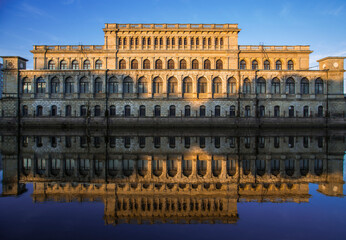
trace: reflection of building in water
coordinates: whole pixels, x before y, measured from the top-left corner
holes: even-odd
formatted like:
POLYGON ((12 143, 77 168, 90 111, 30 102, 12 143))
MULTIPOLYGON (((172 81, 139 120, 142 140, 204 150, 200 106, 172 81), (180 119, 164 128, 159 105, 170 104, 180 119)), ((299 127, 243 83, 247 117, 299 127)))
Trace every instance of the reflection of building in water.
POLYGON ((158 221, 169 222, 218 222, 231 223, 237 220, 237 201, 309 202, 309 183, 319 184, 318 191, 326 195, 343 196, 342 156, 345 138, 341 131, 327 135, 323 132, 312 131, 307 134, 294 132, 278 135, 272 132, 240 134, 221 132, 182 134, 175 130, 175 134, 162 132, 151 134, 144 132, 118 132, 105 135, 98 133, 85 135, 79 132, 59 133, 44 133, 34 136, 24 130, 19 142, 15 140, 17 136, 2 134, 1 150, 4 161, 4 180, 3 195, 19 194, 25 190, 25 183, 34 182, 33 199, 37 201, 53 200, 58 201, 103 201, 105 205, 105 218, 107 223, 128 222, 154 222, 158 221))

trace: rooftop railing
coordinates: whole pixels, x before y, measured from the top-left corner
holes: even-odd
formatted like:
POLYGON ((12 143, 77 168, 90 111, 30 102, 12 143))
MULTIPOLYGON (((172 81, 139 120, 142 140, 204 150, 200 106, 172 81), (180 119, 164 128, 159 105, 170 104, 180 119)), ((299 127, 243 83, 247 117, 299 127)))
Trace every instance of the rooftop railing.
POLYGON ((34 45, 33 51, 34 50, 57 50, 61 51, 66 50, 66 51, 75 50, 83 51, 86 50, 101 50, 103 49, 103 45, 34 45))
POLYGON ((274 46, 256 45, 239 45, 239 50, 248 50, 271 51, 275 51, 280 50, 281 51, 288 50, 301 50, 299 51, 306 50, 310 50, 310 46, 306 45, 287 46, 274 46))
POLYGON ((105 29, 238 29, 238 24, 112 24, 106 23, 105 25, 105 29))

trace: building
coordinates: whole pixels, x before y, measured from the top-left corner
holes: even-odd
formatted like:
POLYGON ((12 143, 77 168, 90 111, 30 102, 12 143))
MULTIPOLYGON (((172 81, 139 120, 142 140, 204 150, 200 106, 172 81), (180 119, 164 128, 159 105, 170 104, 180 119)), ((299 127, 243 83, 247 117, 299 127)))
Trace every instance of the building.
POLYGON ((3 69, 3 64, 0 63, 0 100, 2 96, 3 86, 3 74, 2 67, 3 69))
POLYGON ((80 124, 100 124, 105 123, 113 125, 140 124, 163 124, 200 125, 211 124, 228 125, 281 124, 285 125, 294 123, 306 125, 344 124, 346 104, 343 94, 344 68, 344 57, 327 57, 319 60, 319 70, 309 70, 310 47, 301 45, 291 46, 246 46, 238 44, 238 35, 240 31, 237 24, 105 24, 104 33, 104 45, 79 46, 57 46, 35 45, 33 51, 34 70, 25 70, 26 59, 19 57, 2 57, 4 61, 4 97, 1 103, 2 117, 13 120, 18 119, 27 125, 40 123, 63 124, 73 123, 80 124))

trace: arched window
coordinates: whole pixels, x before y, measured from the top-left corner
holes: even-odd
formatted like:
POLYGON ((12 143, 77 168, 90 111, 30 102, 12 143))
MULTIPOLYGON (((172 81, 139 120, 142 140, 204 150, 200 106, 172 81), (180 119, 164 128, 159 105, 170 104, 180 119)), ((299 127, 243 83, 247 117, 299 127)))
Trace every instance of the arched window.
POLYGON ((48 63, 48 69, 51 70, 55 70, 55 62, 52 60, 51 59, 48 63))
POLYGON ((51 107, 51 115, 52 117, 57 116, 57 107, 58 106, 54 105, 52 106, 51 107))
POLYGON ((305 117, 309 117, 309 107, 308 106, 304 106, 303 111, 303 116, 305 117))
POLYGON ((175 117, 176 115, 176 107, 173 105, 172 104, 169 108, 169 116, 171 117, 175 117))
POLYGON ((272 159, 274 160, 271 160, 271 173, 275 176, 277 176, 280 172, 280 160, 276 159, 272 159))
POLYGON ((133 81, 131 77, 126 77, 123 82, 123 93, 133 93, 133 81))
POLYGON ((113 105, 111 105, 110 108, 110 116, 116 116, 116 107, 113 105))
POLYGON ((124 116, 127 117, 131 116, 131 107, 128 105, 127 104, 124 108, 124 116))
POLYGON ((171 58, 169 61, 168 59, 168 69, 174 69, 174 62, 171 58))
POLYGON ((265 60, 264 63, 264 70, 270 70, 270 64, 269 60, 265 60))
POLYGON ((89 82, 87 78, 85 77, 84 77, 80 79, 79 88, 79 93, 89 93, 89 82))
POLYGON ((155 69, 162 69, 162 62, 159 58, 157 61, 156 59, 155 65, 155 69))
POLYGON ((150 61, 147 59, 146 58, 143 62, 143 69, 150 69, 150 61))
POLYGON ((117 79, 118 78, 112 77, 109 80, 108 88, 109 88, 108 90, 110 94, 117 93, 119 93, 119 83, 117 79))
POLYGON ((273 80, 272 78, 271 93, 274 94, 280 94, 280 80, 278 78, 274 78, 273 80))
POLYGON ((245 106, 245 110, 244 115, 246 117, 250 117, 251 115, 251 111, 250 106, 246 105, 248 106, 245 106))
POLYGON ((56 77, 54 77, 51 81, 51 93, 54 94, 59 93, 59 89, 60 85, 59 79, 56 77))
POLYGON ((65 80, 65 94, 70 94, 74 92, 74 82, 72 78, 73 77, 67 77, 65 80))
POLYGON ((314 166, 314 170, 316 175, 318 176, 322 175, 323 171, 323 163, 322 159, 315 159, 314 166))
POLYGON ((94 89, 95 93, 102 93, 102 87, 103 83, 101 79, 102 78, 96 78, 95 81, 95 87, 94 89))
POLYGON ((101 60, 97 60, 95 63, 95 69, 102 69, 102 61, 101 60))
POLYGON ((141 105, 139 109, 139 117, 145 117, 146 115, 146 107, 143 105, 141 105))
POLYGON ((294 160, 292 159, 286 159, 285 162, 285 171, 288 176, 292 176, 294 175, 295 167, 294 160))
POLYGON ((186 69, 187 67, 186 60, 182 59, 180 62, 180 69, 186 69))
POLYGON ((213 92, 214 94, 218 94, 222 93, 222 82, 220 78, 218 77, 214 79, 213 82, 213 92))
POLYGON ((233 94, 237 92, 236 83, 236 81, 233 77, 228 80, 227 91, 229 94, 233 94))
POLYGON ((205 117, 206 115, 206 108, 203 104, 202 106, 200 106, 199 116, 201 117, 205 117))
POLYGON ((131 69, 138 69, 138 61, 135 59, 131 61, 131 69))
POLYGON ((198 81, 198 93, 207 93, 207 80, 203 77, 201 77, 198 81))
POLYGON ((215 111, 214 116, 216 117, 220 117, 221 115, 221 107, 218 105, 215 106, 215 111))
POLYGON ((138 93, 147 93, 148 91, 148 86, 147 79, 145 77, 141 77, 138 81, 138 93))
POLYGON ((290 77, 290 79, 289 77, 286 81, 286 93, 289 94, 295 94, 295 83, 294 79, 290 77))
POLYGON ((277 60, 276 63, 276 70, 282 70, 282 64, 280 60, 277 60))
POLYGON ((192 62, 192 69, 198 69, 199 67, 199 65, 198 60, 194 59, 192 62))
POLYGON ((262 160, 257 159, 255 162, 256 168, 256 174, 260 176, 263 176, 265 174, 266 166, 266 161, 262 159, 262 160))
POLYGON ((67 62, 64 60, 63 59, 60 63, 60 69, 62 70, 66 70, 67 68, 67 62))
POLYGON ((30 93, 31 89, 31 83, 29 79, 28 78, 24 78, 22 81, 22 93, 30 93))
POLYGON ((258 68, 258 64, 257 60, 253 60, 252 63, 252 70, 257 70, 258 68))
POLYGON ((214 41, 215 46, 218 46, 219 44, 218 38, 215 38, 214 41))
POLYGON ((81 105, 80 108, 80 116, 84 117, 87 116, 87 109, 85 105, 81 105))
POLYGON ((195 41, 193 37, 192 37, 190 41, 190 45, 194 46, 193 45, 195 44, 195 41))
POLYGON ((222 59, 221 61, 220 59, 216 61, 216 69, 223 69, 223 64, 222 59))
POLYGON ((323 117, 324 113, 323 115, 323 106, 319 106, 318 109, 317 117, 323 117))
POLYGON ((239 69, 244 70, 246 69, 246 61, 245 60, 241 60, 239 64, 239 69))
POLYGON ((245 80, 244 78, 243 87, 243 93, 247 94, 250 93, 251 93, 251 84, 249 79, 247 77, 245 80))
POLYGON ((119 69, 126 69, 126 61, 123 59, 119 61, 119 69))
POLYGON ((101 116, 101 109, 99 105, 96 105, 94 108, 94 115, 95 117, 100 116, 101 116))
POLYGON ((280 106, 274 106, 274 117, 280 117, 280 106))
POLYGON ((294 64, 292 60, 289 60, 287 64, 287 69, 290 70, 294 70, 294 64))
POLYGON ((184 108, 184 116, 186 117, 190 117, 191 115, 191 107, 188 105, 187 104, 184 108))
POLYGON ((206 59, 204 62, 204 69, 211 69, 211 65, 210 60, 206 59))
POLYGON ((79 68, 79 64, 77 60, 73 60, 72 63, 72 69, 74 70, 78 70, 79 68))
POLYGON ((305 78, 304 77, 301 81, 301 94, 309 94, 309 81, 305 78))
POLYGON ((230 107, 230 117, 235 117, 236 115, 236 109, 234 105, 233 105, 231 106, 230 107))
POLYGON ((91 67, 90 62, 89 60, 85 60, 83 64, 83 69, 87 70, 90 69, 90 65, 91 67))
POLYGON ((43 78, 38 78, 36 81, 36 93, 45 93, 46 85, 46 83, 43 78))
POLYGON ((160 77, 156 77, 153 81, 153 93, 156 94, 162 93, 162 79, 160 77))
POLYGON ((323 82, 321 78, 317 78, 315 81, 315 94, 323 94, 323 82))
POLYGON ((185 79, 184 77, 183 84, 183 93, 192 93, 192 79, 188 77, 186 77, 185 79))
POLYGON ((294 106, 289 106, 289 117, 294 117, 294 106))
POLYGON ((28 106, 27 105, 23 105, 22 108, 22 115, 23 117, 28 116, 28 106))
POLYGON ((257 79, 256 86, 256 91, 258 94, 262 94, 266 93, 266 82, 264 78, 261 77, 257 79))
POLYGON ((72 110, 71 105, 66 105, 65 110, 65 116, 68 117, 72 116, 72 110))
POLYGON ((261 105, 259 108, 259 116, 261 117, 265 117, 265 106, 261 105))
POLYGON ((177 88, 178 82, 177 84, 177 79, 173 77, 171 77, 170 79, 169 77, 168 84, 168 92, 171 93, 177 93, 177 88))
POLYGON ((40 105, 39 104, 36 108, 36 116, 38 117, 43 116, 43 107, 40 105))
POLYGON ((158 105, 157 104, 154 108, 154 116, 156 117, 160 117, 161 115, 161 107, 158 105))

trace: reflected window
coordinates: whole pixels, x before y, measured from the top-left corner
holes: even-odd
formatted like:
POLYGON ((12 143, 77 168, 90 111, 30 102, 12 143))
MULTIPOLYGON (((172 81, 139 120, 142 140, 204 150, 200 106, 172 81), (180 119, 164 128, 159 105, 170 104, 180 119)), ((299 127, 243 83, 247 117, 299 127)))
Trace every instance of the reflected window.
POLYGON ((206 115, 206 108, 203 104, 201 107, 200 105, 200 115, 199 113, 200 117, 205 117, 206 115))
POLYGON ((191 115, 191 107, 188 105, 186 105, 184 109, 184 116, 186 117, 190 117, 191 115))
POLYGON ((201 137, 199 138, 200 148, 205 148, 205 137, 201 137))
POLYGON ((146 107, 143 105, 141 105, 139 109, 139 117, 145 117, 146 115, 146 107))

